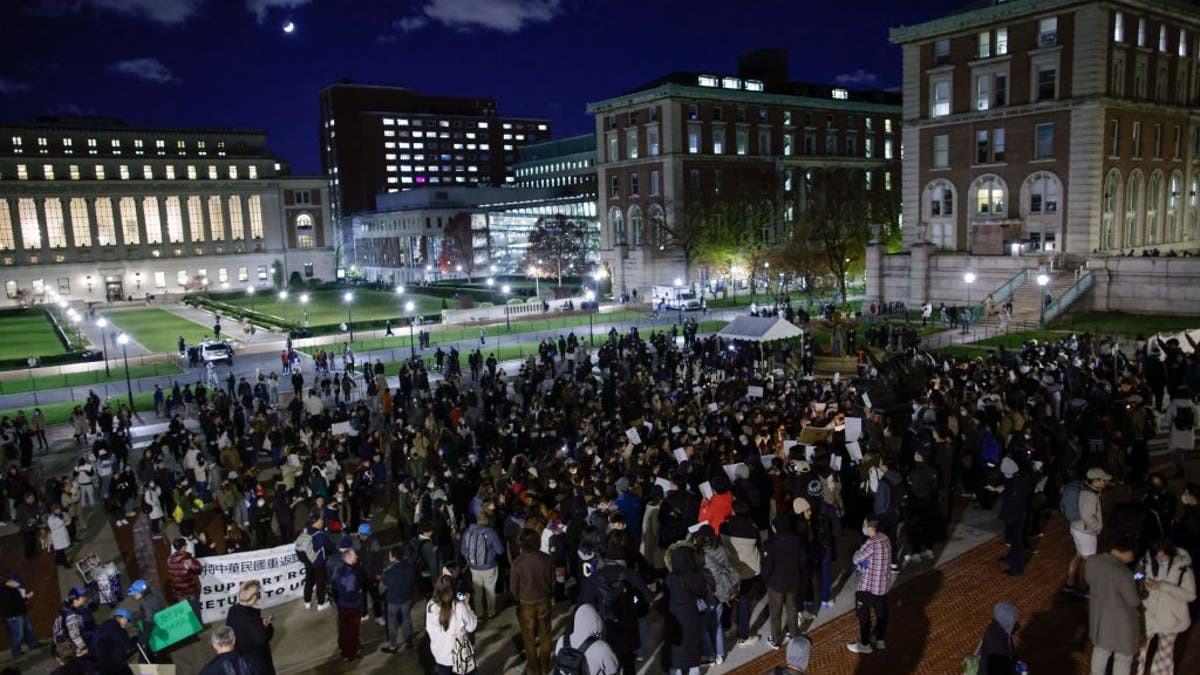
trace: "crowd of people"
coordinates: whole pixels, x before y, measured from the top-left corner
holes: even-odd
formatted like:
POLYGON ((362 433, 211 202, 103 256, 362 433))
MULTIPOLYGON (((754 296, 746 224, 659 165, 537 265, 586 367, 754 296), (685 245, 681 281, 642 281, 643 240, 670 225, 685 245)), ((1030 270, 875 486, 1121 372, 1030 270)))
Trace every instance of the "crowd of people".
MULTIPOLYGON (((1081 336, 968 359, 930 360, 904 341, 893 342, 893 360, 859 368, 859 377, 813 378, 803 362, 811 349, 723 341, 691 331, 642 333, 635 328, 590 349, 573 335, 547 342, 511 376, 479 350, 463 373, 456 353, 439 379, 418 358, 403 364, 388 384, 382 363, 361 363, 355 395, 292 373, 294 395, 285 403, 264 377, 213 388, 201 382, 168 395, 170 427, 136 458, 131 451, 128 414, 84 414, 85 445, 74 474, 52 482, 41 499, 9 478, 10 509, 29 519, 33 529, 85 499, 107 509, 118 528, 144 515, 160 533, 166 521, 177 523, 166 600, 197 600, 199 556, 293 543, 306 571, 302 600, 312 612, 335 607, 339 654, 346 662, 360 658, 361 622, 370 616, 386 625, 385 653, 419 649, 441 673, 468 675, 478 669, 472 635, 510 604, 516 609, 526 673, 540 675, 585 660, 592 675, 632 674, 655 649, 645 638, 651 613, 661 616, 663 672, 692 674, 759 640, 753 613, 761 598, 767 601, 766 643, 802 667, 809 646, 802 627, 831 608, 841 581, 852 582, 861 635, 846 648, 864 656, 888 649, 888 592, 902 567, 930 560, 966 500, 997 511, 1009 548, 1004 573, 1020 576, 1053 511, 1067 512, 1078 557, 1068 572, 1068 592, 1091 594, 1093 667, 1113 656, 1119 674, 1147 643, 1156 674, 1169 672, 1171 645, 1197 608, 1189 556, 1200 554, 1200 490, 1191 484, 1177 497, 1150 467, 1149 442, 1167 428, 1180 473, 1194 441, 1200 365, 1177 344, 1135 344, 1128 355, 1110 341, 1081 336), (914 395, 891 403, 875 387, 903 371, 914 395), (202 511, 219 511, 227 529, 215 543, 194 525, 202 511), (575 607, 571 629, 557 636, 550 617, 565 602, 575 607), (1099 494, 1111 482, 1122 483, 1121 504, 1101 510, 1099 494), (1133 596, 1107 580, 1115 564, 1125 565, 1133 596), (398 525, 387 547, 376 530, 390 515, 398 525), (1101 538, 1114 548, 1097 554, 1101 538)), ((231 613, 211 638, 219 673, 271 674, 269 618, 231 613)), ((1022 659, 1017 608, 1001 603, 979 646, 980 673, 1014 673, 1022 659)), ((95 655, 83 619, 62 622, 67 640, 54 640, 65 663, 95 655)), ((87 597, 67 598, 63 618, 77 616, 87 597)), ((243 587, 238 601, 253 610, 259 589, 243 587)), ((864 348, 856 335, 843 334, 848 353, 864 348)))

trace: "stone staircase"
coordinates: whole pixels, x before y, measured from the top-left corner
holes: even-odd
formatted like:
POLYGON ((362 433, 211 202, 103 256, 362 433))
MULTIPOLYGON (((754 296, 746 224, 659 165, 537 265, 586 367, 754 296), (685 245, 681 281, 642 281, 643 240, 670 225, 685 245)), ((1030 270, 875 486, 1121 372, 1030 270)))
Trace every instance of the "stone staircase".
MULTIPOLYGON (((1018 287, 1012 294, 1013 313, 1009 320, 1008 331, 1024 330, 1035 328, 1039 322, 1041 306, 1040 291, 1047 291, 1056 299, 1075 283, 1074 275, 1069 272, 1046 272, 1051 281, 1043 288, 1039 287, 1036 280, 1039 273, 1031 270, 1025 283, 1018 287)), ((981 328, 999 326, 1000 321, 997 313, 977 320, 975 326, 981 328)), ((995 297, 995 310, 998 310, 1004 299, 995 297)))

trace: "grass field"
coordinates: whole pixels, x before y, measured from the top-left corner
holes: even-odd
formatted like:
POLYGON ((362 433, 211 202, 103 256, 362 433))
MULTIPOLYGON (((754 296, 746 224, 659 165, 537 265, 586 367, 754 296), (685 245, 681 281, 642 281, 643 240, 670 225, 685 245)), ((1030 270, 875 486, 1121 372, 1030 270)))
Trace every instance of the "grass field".
MULTIPOLYGON (((126 332, 135 340, 152 353, 165 352, 176 352, 178 348, 178 338, 182 335, 189 344, 195 344, 202 336, 211 335, 211 326, 204 326, 160 309, 115 310, 108 315, 109 320, 118 328, 126 332)), ((230 324, 225 330, 231 330, 234 326, 230 324)))
MULTIPOLYGON (((357 288, 352 290, 354 298, 350 308, 354 322, 404 317, 405 313, 403 309, 405 302, 412 301, 416 304, 415 312, 422 315, 436 314, 442 310, 442 298, 410 292, 400 295, 393 292, 357 288)), ((301 292, 289 292, 288 298, 282 302, 275 293, 261 293, 251 296, 224 296, 220 298, 222 302, 275 316, 298 325, 302 325, 304 309, 299 300, 301 292)), ((338 324, 347 320, 347 305, 342 301, 346 290, 328 289, 308 292, 309 300, 307 307, 310 326, 338 324)), ((453 307, 453 300, 447 300, 448 306, 453 307)))
MULTIPOLYGON (((82 405, 83 401, 69 402, 55 403, 39 406, 26 406, 0 410, 0 417, 13 417, 20 410, 24 410, 27 417, 32 414, 35 407, 40 407, 46 418, 47 425, 61 424, 70 422, 73 409, 77 405, 82 405)), ((135 411, 153 411, 153 392, 134 394, 135 411)), ((128 404, 128 397, 123 394, 111 396, 108 400, 115 413, 122 403, 128 404)))
POLYGON ((39 308, 28 308, 19 313, 0 317, 0 359, 13 359, 26 358, 31 355, 46 356, 65 353, 65 349, 55 332, 45 311, 39 308))
POLYGON ((1053 322, 1052 327, 1056 329, 1085 332, 1101 335, 1145 336, 1157 332, 1176 332, 1182 330, 1200 328, 1200 308, 1192 308, 1198 311, 1198 316, 1133 315, 1129 314, 1092 312, 1066 315, 1053 322))
POLYGON ((978 346, 987 347, 998 347, 1002 346, 1012 349, 1020 348, 1025 343, 1031 340, 1048 341, 1054 341, 1069 337, 1070 333, 1063 331, 1052 331, 1031 330, 1027 331, 1017 331, 996 336, 973 343, 978 346))
MULTIPOLYGON (((44 376, 31 379, 27 377, 4 381, 0 381, 0 395, 67 387, 82 387, 97 384, 123 382, 125 378, 125 372, 122 364, 111 366, 111 373, 107 376, 103 369, 80 373, 44 376)), ((172 364, 151 364, 129 365, 130 379, 137 379, 162 375, 180 374, 183 370, 172 364)))

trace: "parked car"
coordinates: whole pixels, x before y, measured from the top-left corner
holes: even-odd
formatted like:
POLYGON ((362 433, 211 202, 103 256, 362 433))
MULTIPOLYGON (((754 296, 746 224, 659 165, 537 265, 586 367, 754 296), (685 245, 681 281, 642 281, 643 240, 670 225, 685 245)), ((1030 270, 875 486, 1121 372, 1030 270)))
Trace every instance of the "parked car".
POLYGON ((234 352, 232 344, 228 341, 224 340, 203 340, 199 346, 201 359, 204 363, 225 360, 231 360, 234 352))

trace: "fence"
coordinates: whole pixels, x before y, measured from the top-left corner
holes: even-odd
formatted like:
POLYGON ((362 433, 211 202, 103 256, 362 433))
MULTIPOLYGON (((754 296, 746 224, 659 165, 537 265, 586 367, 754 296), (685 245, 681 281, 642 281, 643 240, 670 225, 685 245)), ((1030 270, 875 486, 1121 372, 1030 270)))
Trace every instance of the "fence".
MULTIPOLYGON (((1026 321, 1010 320, 1004 328, 997 324, 972 325, 965 334, 959 330, 950 330, 925 336, 922 341, 923 347, 928 350, 934 350, 956 346, 976 346, 974 343, 1016 332, 1038 330, 1039 326, 1037 321, 1026 321)), ((995 347, 990 345, 978 345, 982 349, 995 347)))

